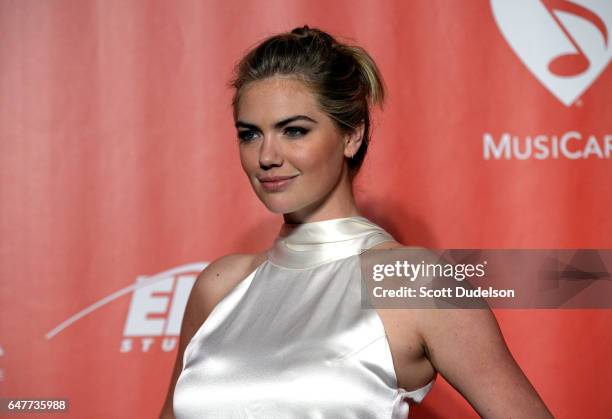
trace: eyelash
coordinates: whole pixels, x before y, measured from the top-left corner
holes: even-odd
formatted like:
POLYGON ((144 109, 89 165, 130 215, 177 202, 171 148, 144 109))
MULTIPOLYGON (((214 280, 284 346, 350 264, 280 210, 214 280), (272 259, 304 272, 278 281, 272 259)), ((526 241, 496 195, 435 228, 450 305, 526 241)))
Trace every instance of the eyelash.
MULTIPOLYGON (((309 132, 309 129, 307 129, 300 127, 288 127, 285 129, 285 133, 290 132, 297 132, 300 134, 298 135, 287 135, 291 138, 297 138, 301 137, 305 135, 309 132)), ((248 133, 249 134, 256 132, 252 130, 243 130, 238 133, 238 137, 241 142, 247 142, 252 140, 254 138, 246 138, 248 133)))

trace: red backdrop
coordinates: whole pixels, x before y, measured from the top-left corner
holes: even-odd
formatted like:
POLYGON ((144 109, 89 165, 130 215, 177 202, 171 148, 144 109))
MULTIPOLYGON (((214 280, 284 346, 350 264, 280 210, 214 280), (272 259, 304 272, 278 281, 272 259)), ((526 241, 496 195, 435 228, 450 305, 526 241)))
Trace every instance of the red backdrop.
MULTIPOLYGON (((240 167, 227 85, 235 60, 262 38, 306 23, 364 46, 379 64, 389 92, 384 112, 375 111, 372 146, 356 185, 357 199, 366 215, 389 230, 404 244, 441 248, 611 248, 612 70, 608 64, 612 55, 612 1, 433 1, 272 1, 0 0, 0 328, 0 397, 67 397, 71 404, 69 418, 156 417, 162 405, 175 356, 178 327, 190 285, 205 263, 230 252, 261 251, 270 245, 282 221, 258 201, 240 167)), ((557 418, 610 417, 612 315, 609 310, 496 310, 496 314, 514 356, 557 418)), ((466 402, 441 378, 423 404, 410 412, 416 418, 477 417, 466 402)))

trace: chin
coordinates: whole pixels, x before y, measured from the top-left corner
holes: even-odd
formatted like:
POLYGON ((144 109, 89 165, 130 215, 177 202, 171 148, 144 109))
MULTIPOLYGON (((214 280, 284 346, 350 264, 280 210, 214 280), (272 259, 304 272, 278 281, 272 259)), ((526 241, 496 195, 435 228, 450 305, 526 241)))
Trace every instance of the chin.
POLYGON ((284 214, 296 211, 298 209, 300 209, 290 205, 285 205, 281 203, 274 202, 270 202, 270 200, 265 200, 267 201, 263 201, 264 204, 270 212, 277 214, 284 214))
POLYGON ((267 208, 270 212, 277 214, 285 214, 297 211, 306 206, 306 203, 300 203, 292 202, 279 194, 273 195, 269 195, 264 192, 264 196, 259 196, 260 200, 267 208))

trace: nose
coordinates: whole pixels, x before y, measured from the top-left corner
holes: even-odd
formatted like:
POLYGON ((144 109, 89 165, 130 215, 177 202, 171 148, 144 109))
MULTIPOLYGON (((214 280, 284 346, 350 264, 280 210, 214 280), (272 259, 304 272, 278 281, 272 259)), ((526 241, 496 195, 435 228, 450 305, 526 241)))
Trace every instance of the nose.
POLYGON ((274 166, 281 166, 283 162, 283 157, 282 153, 281 146, 275 138, 271 135, 267 136, 264 136, 263 140, 261 144, 259 159, 259 165, 263 168, 274 166))

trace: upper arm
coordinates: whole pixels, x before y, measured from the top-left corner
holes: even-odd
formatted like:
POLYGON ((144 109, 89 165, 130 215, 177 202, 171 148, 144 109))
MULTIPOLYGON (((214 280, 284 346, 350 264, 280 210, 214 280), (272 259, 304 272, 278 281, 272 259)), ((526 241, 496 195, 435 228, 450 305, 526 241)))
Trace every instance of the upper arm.
POLYGON ((481 416, 487 418, 551 418, 552 416, 529 381, 513 358, 505 342, 493 313, 488 309, 435 309, 422 311, 419 327, 430 361, 449 383, 458 390, 481 416))
POLYGON ((220 258, 210 263, 198 276, 191 290, 186 306, 182 321, 178 349, 169 387, 164 404, 160 413, 160 419, 174 419, 173 408, 173 401, 174 389, 183 367, 183 359, 184 351, 194 335, 209 315, 212 310, 224 296, 259 265, 263 260, 263 255, 231 254, 220 258))
MULTIPOLYGON (((551 418, 552 416, 539 396, 512 356, 504 340, 498 324, 491 310, 487 309, 419 309, 417 319, 417 328, 429 362, 454 388, 458 390, 482 417, 491 418, 551 418)), ((424 259, 438 260, 437 254, 425 248, 404 246, 396 242, 386 242, 374 248, 381 249, 399 248, 416 250, 418 255, 424 259)))

